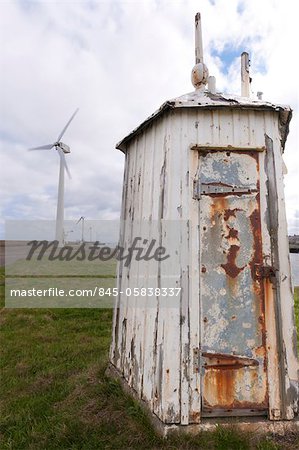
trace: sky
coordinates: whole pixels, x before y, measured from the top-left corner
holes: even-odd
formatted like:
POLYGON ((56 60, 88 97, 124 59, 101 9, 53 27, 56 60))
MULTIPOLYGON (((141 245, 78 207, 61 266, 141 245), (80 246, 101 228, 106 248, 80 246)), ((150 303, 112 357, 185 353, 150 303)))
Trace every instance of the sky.
POLYGON ((294 43, 298 41, 298 27, 295 0, 262 0, 110 1, 2 1, 0 3, 0 93, 1 207, 0 238, 3 238, 3 219, 51 220, 56 216, 59 158, 55 151, 27 152, 28 147, 54 142, 75 109, 81 108, 62 140, 71 147, 71 153, 66 156, 73 179, 66 179, 65 194, 65 218, 73 220, 85 215, 86 220, 119 219, 123 174, 124 156, 114 145, 161 105, 166 100, 193 91, 190 75, 194 62, 194 17, 196 12, 201 11, 205 62, 211 75, 216 76, 217 91, 240 95, 240 53, 248 50, 251 59, 252 97, 256 97, 256 91, 263 91, 263 100, 290 105, 294 111, 284 157, 288 170, 285 180, 286 205, 289 234, 299 233, 298 176, 299 172, 298 151, 299 136, 298 111, 298 63, 294 43))

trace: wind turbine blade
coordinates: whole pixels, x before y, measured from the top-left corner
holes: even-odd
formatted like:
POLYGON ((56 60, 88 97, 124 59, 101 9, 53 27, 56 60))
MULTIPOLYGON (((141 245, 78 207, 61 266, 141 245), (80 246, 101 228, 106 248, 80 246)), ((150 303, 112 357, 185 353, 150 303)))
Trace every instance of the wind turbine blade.
POLYGON ((74 118, 77 113, 79 109, 80 108, 77 108, 69 120, 64 128, 60 134, 57 139, 57 142, 59 142, 67 129, 70 124, 74 118))
POLYGON ((63 152, 60 147, 57 146, 58 151, 63 163, 65 169, 69 177, 70 178, 71 178, 71 174, 67 165, 64 153, 63 152))
POLYGON ((75 223, 78 224, 82 219, 82 217, 80 217, 78 221, 75 223))
POLYGON ((37 147, 27 149, 30 151, 41 150, 49 150, 55 145, 53 144, 49 144, 47 145, 39 146, 37 147))

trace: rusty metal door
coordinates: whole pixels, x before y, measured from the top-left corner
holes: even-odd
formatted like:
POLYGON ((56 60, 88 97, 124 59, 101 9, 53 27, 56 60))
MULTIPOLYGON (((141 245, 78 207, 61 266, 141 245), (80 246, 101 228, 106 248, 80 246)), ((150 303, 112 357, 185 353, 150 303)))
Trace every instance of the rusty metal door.
POLYGON ((264 299, 262 276, 263 268, 261 233, 258 152, 240 151, 210 151, 199 153, 200 179, 197 187, 200 209, 200 273, 202 349, 201 357, 202 377, 202 416, 251 415, 266 414, 268 405, 265 338, 264 299))

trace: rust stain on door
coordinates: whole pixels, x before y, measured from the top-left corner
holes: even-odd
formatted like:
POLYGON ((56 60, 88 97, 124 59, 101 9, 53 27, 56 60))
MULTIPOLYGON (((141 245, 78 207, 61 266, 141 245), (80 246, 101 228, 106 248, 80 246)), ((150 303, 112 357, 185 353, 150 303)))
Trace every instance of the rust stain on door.
POLYGON ((233 410, 235 414, 258 414, 264 412, 268 404, 265 339, 264 302, 263 281, 257 270, 263 264, 262 251, 259 198, 259 176, 258 155, 251 152, 231 152, 225 155, 221 152, 210 152, 200 160, 202 189, 200 199, 200 211, 202 226, 200 235, 201 243, 201 264, 206 270, 201 272, 201 302, 203 322, 202 351, 203 394, 202 401, 203 415, 229 415, 233 410))

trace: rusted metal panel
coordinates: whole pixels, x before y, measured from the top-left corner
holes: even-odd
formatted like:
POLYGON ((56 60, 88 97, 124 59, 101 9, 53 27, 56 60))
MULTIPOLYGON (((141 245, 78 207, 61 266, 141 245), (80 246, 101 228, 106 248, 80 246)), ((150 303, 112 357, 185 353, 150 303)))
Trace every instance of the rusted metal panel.
POLYGON ((266 364, 264 309, 263 286, 256 272, 256 265, 262 262, 259 197, 259 175, 257 154, 253 152, 244 153, 232 152, 200 153, 200 183, 204 186, 201 190, 200 205, 201 263, 201 285, 203 361, 203 400, 204 410, 213 414, 213 410, 223 410, 223 416, 228 409, 241 409, 264 410, 268 406, 266 364), (237 192, 210 192, 205 186, 218 184, 241 189, 237 192), (220 358, 219 352, 223 354, 220 358))

